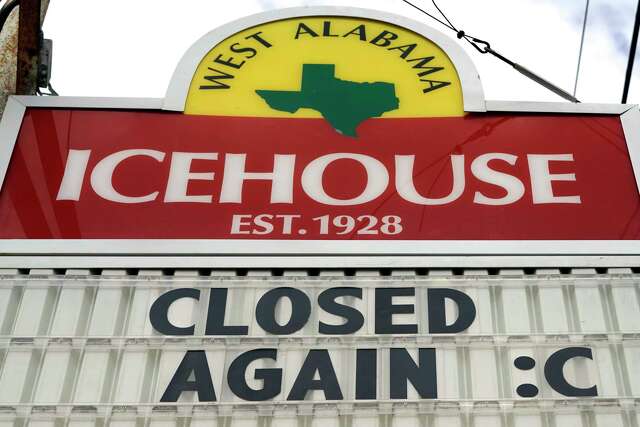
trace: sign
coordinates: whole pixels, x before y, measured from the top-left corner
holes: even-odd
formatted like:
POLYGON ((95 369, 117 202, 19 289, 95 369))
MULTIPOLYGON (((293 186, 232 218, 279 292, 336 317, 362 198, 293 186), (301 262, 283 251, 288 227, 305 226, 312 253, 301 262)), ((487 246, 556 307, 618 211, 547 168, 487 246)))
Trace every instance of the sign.
POLYGON ((12 97, 0 128, 0 268, 0 304, 0 416, 10 425, 85 425, 366 426, 637 426, 638 375, 640 294, 633 270, 497 270, 501 267, 638 265, 639 233, 640 110, 622 105, 505 103, 485 101, 476 69, 458 45, 434 30, 406 19, 376 12, 342 8, 300 8, 263 14, 217 29, 194 44, 178 66, 164 100, 12 97), (460 270, 479 263, 492 270, 460 270), (437 265, 454 271, 427 270, 437 265))
POLYGON ((5 254, 70 253, 236 255, 260 253, 283 254, 471 255, 528 253, 638 255, 640 223, 637 206, 640 201, 635 169, 638 111, 630 106, 499 104, 485 101, 476 69, 460 47, 436 31, 403 18, 355 10, 322 8, 301 14, 295 10, 264 15, 214 31, 197 42, 182 59, 163 101, 16 98, 2 125, 2 137, 13 147, 2 160, 7 167, 0 193, 0 247, 5 254))
MULTIPOLYGON (((408 399, 409 383, 418 399, 438 399, 438 390, 448 390, 448 378, 439 367, 454 364, 451 353, 442 347, 412 342, 374 348, 365 347, 339 351, 320 345, 301 354, 301 364, 291 356, 291 352, 276 345, 266 348, 247 349, 225 363, 228 372, 215 372, 225 378, 232 395, 244 401, 302 401, 319 393, 328 401, 391 399, 408 399), (249 365, 260 362, 269 366, 281 362, 284 352, 286 364, 256 369, 250 386, 247 381, 249 365), (293 379, 287 391, 283 390, 283 378, 293 379), (386 377, 388 389, 383 389, 378 381, 386 377), (343 370, 339 383, 335 363, 343 370)), ((308 291, 292 287, 276 287, 264 290, 251 309, 254 334, 275 339, 293 335, 305 329, 311 329, 319 344, 322 336, 359 336, 366 323, 376 338, 401 335, 407 337, 421 334, 437 341, 439 336, 449 336, 467 331, 476 320, 477 312, 476 304, 468 294, 454 288, 378 287, 340 286, 317 290, 317 298, 310 298, 308 291), (397 321, 400 315, 426 320, 427 326, 416 321, 397 321), (370 313, 363 304, 373 308, 374 319, 367 319, 364 315, 370 313), (397 303, 394 299, 410 298, 412 303, 397 303), (290 305, 288 312, 281 308, 285 301, 290 305), (420 306, 425 313, 417 313, 416 306, 420 306)), ((196 392, 199 402, 214 402, 218 400, 210 369, 211 363, 205 350, 187 350, 160 398, 160 402, 177 402, 185 392, 196 392)), ((575 359, 594 359, 591 347, 571 346, 545 352, 544 378, 552 392, 567 397, 598 397, 598 386, 579 387, 570 383, 564 371, 565 366, 575 359)), ((177 288, 165 292, 154 301, 149 311, 150 322, 156 332, 171 336, 195 336, 196 325, 178 326, 169 319, 172 305, 184 299, 201 302, 203 291, 192 288, 177 288)), ((197 327, 207 336, 245 337, 249 335, 249 324, 225 324, 230 288, 211 288, 203 317, 204 327, 197 327)), ((529 398, 538 396, 539 388, 527 382, 516 387, 514 397, 529 398)), ((536 361, 527 354, 515 357, 514 365, 517 370, 528 371, 535 367, 536 361)), ((237 300, 253 300, 237 294, 248 293, 241 289, 235 291, 237 300)), ((213 361, 213 368, 220 369, 213 361)))
POLYGON ((640 201, 619 118, 611 117, 489 115, 471 118, 372 120, 360 126, 357 143, 337 133, 321 120, 283 119, 203 117, 178 114, 34 109, 27 111, 0 202, 3 212, 0 237, 9 239, 163 239, 428 240, 599 240, 637 239, 640 226, 636 208, 640 201), (571 136, 562 141, 557 134, 571 136))
POLYGON ((207 406, 221 416, 239 417, 244 409, 260 404, 278 411, 286 405, 303 412, 305 405, 318 405, 308 414, 318 418, 317 408, 334 408, 339 403, 342 416, 365 404, 371 414, 398 414, 399 408, 377 406, 423 404, 432 417, 441 418, 514 411, 514 415, 557 416, 583 410, 618 414, 636 409, 623 403, 638 397, 640 380, 634 373, 640 355, 637 280, 630 270, 613 272, 606 276, 588 271, 561 274, 558 270, 534 275, 472 275, 343 277, 334 274, 320 277, 256 277, 179 275, 172 277, 148 270, 136 275, 107 271, 97 277, 79 269, 60 276, 36 271, 29 276, 3 271, 0 304, 3 320, 3 358, 0 373, 0 402, 6 417, 21 409, 19 401, 34 407, 31 415, 56 413, 66 416, 167 417, 178 407, 180 416, 199 417, 197 411, 207 406))

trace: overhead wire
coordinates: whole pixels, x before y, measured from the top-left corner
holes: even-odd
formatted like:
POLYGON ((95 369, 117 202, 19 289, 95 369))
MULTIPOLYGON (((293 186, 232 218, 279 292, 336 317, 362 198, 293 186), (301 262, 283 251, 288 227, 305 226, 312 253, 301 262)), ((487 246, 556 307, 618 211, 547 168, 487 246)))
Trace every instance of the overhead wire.
POLYGON ((435 0, 432 0, 433 5, 448 24, 450 29, 456 32, 459 39, 463 39, 470 43, 473 46, 477 48, 474 44, 475 38, 458 29, 451 21, 442 10, 438 5, 435 0))
POLYGON ((432 2, 433 4, 440 14, 453 29, 457 32, 457 29, 439 7, 435 1, 436 0, 432 0, 432 2))
POLYGON ((458 30, 444 13, 434 0, 432 0, 433 5, 438 11, 445 21, 443 21, 410 1, 406 0, 402 0, 403 2, 424 14, 428 16, 442 25, 456 32, 459 39, 464 39, 482 53, 485 53, 474 44, 474 41, 482 42, 482 40, 477 39, 474 37, 466 34, 464 31, 458 30))
POLYGON ((439 19, 425 10, 421 8, 413 3, 407 0, 400 0, 402 1, 408 5, 428 16, 441 24, 446 27, 447 27, 452 30, 455 30, 454 27, 447 23, 439 19))
POLYGON ((625 77, 622 99, 621 103, 626 104, 628 97, 633 71, 636 53, 640 28, 640 0, 636 8, 636 13, 630 47, 627 67, 625 77))
POLYGON ((462 30, 457 29, 446 16, 434 0, 432 2, 445 21, 443 21, 412 2, 408 0, 400 0, 438 22, 444 26, 457 33, 457 38, 465 40, 473 46, 476 50, 482 54, 488 53, 511 66, 523 75, 541 85, 561 97, 569 101, 576 103, 581 102, 575 96, 569 93, 519 64, 509 59, 503 55, 492 49, 490 43, 486 41, 467 34, 462 30))
POLYGON ((583 22, 581 39, 578 58, 574 87, 573 94, 574 98, 576 96, 579 77, 581 65, 581 60, 582 56, 585 37, 588 14, 589 10, 590 0, 586 0, 586 4, 585 9, 583 22))
POLYGON ((20 0, 9 0, 3 4, 0 8, 0 32, 1 32, 7 20, 11 13, 15 8, 19 6, 20 0))

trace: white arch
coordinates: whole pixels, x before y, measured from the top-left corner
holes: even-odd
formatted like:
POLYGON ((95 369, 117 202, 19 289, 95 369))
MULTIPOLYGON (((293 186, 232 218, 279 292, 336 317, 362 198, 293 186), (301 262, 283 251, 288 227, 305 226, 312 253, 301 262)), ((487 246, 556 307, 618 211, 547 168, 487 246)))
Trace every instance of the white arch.
POLYGON ((184 111, 186 100, 191 82, 198 66, 207 53, 222 41, 245 29, 270 22, 292 18, 319 16, 333 16, 360 17, 389 23, 410 30, 423 36, 438 45, 449 57, 456 68, 461 82, 464 104, 464 110, 468 112, 486 112, 484 94, 479 75, 475 66, 467 54, 456 42, 439 31, 421 23, 405 17, 375 10, 347 7, 321 6, 323 7, 298 7, 274 10, 248 16, 224 25, 206 34, 190 47, 183 56, 175 70, 166 93, 162 109, 174 111, 184 111))

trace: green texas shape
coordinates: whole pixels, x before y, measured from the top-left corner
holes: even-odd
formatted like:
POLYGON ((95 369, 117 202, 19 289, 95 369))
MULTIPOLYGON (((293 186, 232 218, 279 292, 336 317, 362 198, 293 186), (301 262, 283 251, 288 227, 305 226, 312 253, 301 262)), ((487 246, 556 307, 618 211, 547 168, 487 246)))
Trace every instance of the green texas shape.
POLYGON ((341 80, 335 77, 335 65, 329 64, 303 64, 303 70, 301 91, 256 90, 256 93, 264 99, 270 107, 276 110, 292 113, 303 107, 318 111, 338 132, 355 138, 358 125, 369 118, 381 116, 385 112, 393 111, 399 107, 399 100, 396 96, 394 84, 385 82, 365 83, 360 83, 341 80))

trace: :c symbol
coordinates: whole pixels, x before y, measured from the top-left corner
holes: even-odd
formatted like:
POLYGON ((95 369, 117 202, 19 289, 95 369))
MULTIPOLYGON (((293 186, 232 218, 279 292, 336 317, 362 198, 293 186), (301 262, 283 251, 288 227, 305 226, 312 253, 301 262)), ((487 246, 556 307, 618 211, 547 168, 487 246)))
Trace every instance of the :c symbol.
POLYGON ((563 373, 563 369, 566 363, 570 360, 577 357, 587 358, 593 361, 592 350, 586 347, 570 347, 558 351, 552 354, 545 363, 544 374, 547 381, 553 390, 565 396, 572 397, 593 397, 598 395, 597 390, 597 386, 593 386, 589 388, 579 388, 569 384, 563 373))

